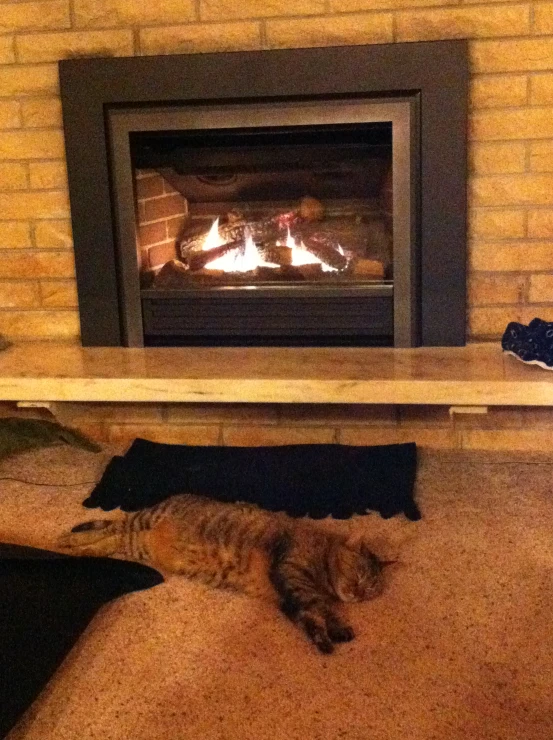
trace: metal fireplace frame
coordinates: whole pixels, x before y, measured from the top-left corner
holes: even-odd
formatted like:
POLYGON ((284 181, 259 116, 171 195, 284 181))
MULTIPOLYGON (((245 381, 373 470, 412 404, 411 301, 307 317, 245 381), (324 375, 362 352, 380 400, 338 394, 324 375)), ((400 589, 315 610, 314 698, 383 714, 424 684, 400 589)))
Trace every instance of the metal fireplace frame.
MULTIPOLYGON (((399 121, 409 118, 410 169, 417 169, 420 156, 419 191, 399 186, 412 209, 399 219, 410 238, 405 251, 410 257, 409 265, 399 264, 394 302, 394 343, 398 346, 464 345, 466 316, 466 137, 468 82, 467 46, 465 40, 387 45, 149 57, 62 60, 59 65, 80 312, 82 341, 85 346, 141 346, 143 339, 135 240, 129 228, 132 190, 128 131, 169 129, 202 119, 212 128, 217 121, 243 121, 243 115, 272 110, 274 115, 295 116, 310 109, 352 111, 354 120, 363 109, 369 120, 391 120, 388 113, 396 106, 399 121), (389 111, 379 118, 378 108, 389 111)), ((394 209, 403 207, 394 199, 394 209)), ((360 297, 352 293, 353 304, 360 297)))
POLYGON ((321 341, 342 331, 350 337, 393 335, 395 346, 411 347, 418 343, 418 262, 416 213, 418 158, 414 145, 417 140, 418 100, 417 96, 398 100, 368 100, 364 99, 200 105, 145 109, 119 109, 108 112, 116 230, 123 301, 121 307, 124 341, 127 346, 142 346, 149 327, 168 323, 167 335, 174 335, 171 327, 177 324, 185 336, 219 337, 223 335, 222 324, 227 330, 227 337, 260 335, 268 339, 281 332, 284 323, 291 337, 308 338, 315 333, 321 341), (387 122, 393 125, 392 165, 393 169, 394 227, 393 284, 340 285, 336 288, 306 288, 299 284, 292 286, 256 286, 254 291, 242 288, 191 289, 186 291, 141 291, 136 245, 136 206, 130 142, 130 132, 248 128, 387 122), (175 308, 181 321, 171 320, 175 308), (279 305, 278 316, 272 308, 279 305))

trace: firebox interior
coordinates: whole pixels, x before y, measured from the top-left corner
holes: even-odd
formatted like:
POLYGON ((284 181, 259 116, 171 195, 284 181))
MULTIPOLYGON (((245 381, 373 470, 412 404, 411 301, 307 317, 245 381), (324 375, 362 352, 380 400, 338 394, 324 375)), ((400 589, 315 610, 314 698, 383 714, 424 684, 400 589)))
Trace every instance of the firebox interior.
POLYGON ((258 284, 327 285, 345 281, 360 283, 393 280, 393 216, 392 123, 383 121, 348 125, 289 126, 130 133, 130 149, 135 177, 144 177, 154 169, 182 199, 182 221, 171 260, 160 266, 151 256, 161 250, 143 250, 141 283, 147 288, 175 290, 220 286, 254 286, 258 284))

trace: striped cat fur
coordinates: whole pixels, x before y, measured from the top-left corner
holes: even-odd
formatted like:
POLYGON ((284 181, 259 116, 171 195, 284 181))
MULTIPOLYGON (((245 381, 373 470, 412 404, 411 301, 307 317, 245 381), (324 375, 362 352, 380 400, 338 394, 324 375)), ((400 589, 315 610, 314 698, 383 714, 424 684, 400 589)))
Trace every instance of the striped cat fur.
POLYGON ((114 556, 146 563, 167 574, 178 574, 201 581, 216 588, 231 588, 253 596, 273 600, 285 615, 303 629, 308 637, 322 653, 332 653, 335 643, 353 640, 354 632, 338 613, 339 603, 364 601, 379 595, 383 586, 382 571, 384 565, 363 542, 349 540, 344 536, 323 530, 313 520, 292 518, 283 513, 269 512, 248 504, 219 502, 196 495, 183 494, 172 497, 150 508, 127 515, 125 519, 88 521, 78 525, 60 538, 59 545, 67 553, 84 556, 114 556))

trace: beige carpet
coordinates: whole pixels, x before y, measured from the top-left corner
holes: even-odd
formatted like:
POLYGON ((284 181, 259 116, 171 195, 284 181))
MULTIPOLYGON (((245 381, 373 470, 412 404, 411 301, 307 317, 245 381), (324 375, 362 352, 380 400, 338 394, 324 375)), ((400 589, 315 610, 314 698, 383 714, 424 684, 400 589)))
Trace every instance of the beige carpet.
MULTIPOLYGON (((364 529, 380 554, 400 556, 401 564, 393 567, 384 595, 372 603, 351 606, 348 611, 359 638, 327 657, 317 654, 298 631, 268 605, 175 578, 151 590, 127 596, 103 608, 21 724, 10 734, 10 740, 270 740, 466 740, 550 740, 553 736, 553 500, 553 459, 444 453, 423 458, 417 492, 425 518, 417 524, 398 518, 384 522, 376 514, 347 523, 325 522, 325 526, 352 526, 364 529)), ((3 480, 0 489, 0 540, 48 546, 61 530, 91 515, 79 506, 91 484, 65 488, 39 487, 3 480)), ((74 483, 94 480, 105 461, 85 452, 61 448, 30 453, 3 463, 0 474, 36 481, 74 483)))

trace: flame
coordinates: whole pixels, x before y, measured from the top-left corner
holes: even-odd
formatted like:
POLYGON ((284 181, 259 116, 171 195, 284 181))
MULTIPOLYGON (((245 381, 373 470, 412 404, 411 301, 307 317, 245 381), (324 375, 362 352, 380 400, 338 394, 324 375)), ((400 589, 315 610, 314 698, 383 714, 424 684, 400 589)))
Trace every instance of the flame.
MULTIPOLYGON (((292 249, 292 266, 299 266, 311 264, 320 264, 323 272, 333 272, 338 270, 326 264, 309 251, 302 241, 298 244, 291 234, 289 228, 285 245, 292 249)), ((343 252, 340 245, 338 249, 343 256, 343 252)))
POLYGON ((254 270, 258 267, 265 267, 278 268, 277 264, 266 262, 258 250, 249 232, 247 232, 244 247, 236 251, 234 255, 234 262, 233 271, 238 272, 249 272, 254 270))
POLYGON ((208 233, 205 238, 202 248, 203 251, 207 251, 211 249, 222 245, 226 242, 222 239, 219 234, 219 218, 216 218, 211 227, 208 233))
MULTIPOLYGON (((278 264, 265 261, 256 246, 250 233, 248 231, 243 247, 234 249, 207 264, 204 269, 228 272, 238 272, 242 273, 254 271, 258 267, 279 268, 278 264)), ((288 229, 287 237, 285 244, 277 243, 281 246, 286 246, 292 250, 291 265, 296 267, 311 264, 320 264, 323 272, 337 272, 338 270, 325 263, 307 249, 303 241, 297 242, 288 229)), ((202 250, 207 251, 225 244, 219 233, 219 217, 213 223, 202 245, 202 250)), ((345 255, 342 247, 338 246, 339 253, 345 255)))
MULTIPOLYGON (((204 269, 215 270, 227 272, 238 272, 243 273, 252 271, 259 267, 264 267, 279 268, 277 264, 271 263, 264 261, 256 246, 250 233, 246 233, 246 239, 243 247, 234 249, 207 264, 204 269)), ((212 225, 205 239, 202 248, 204 252, 227 243, 221 237, 219 233, 219 219, 217 218, 212 225)))

